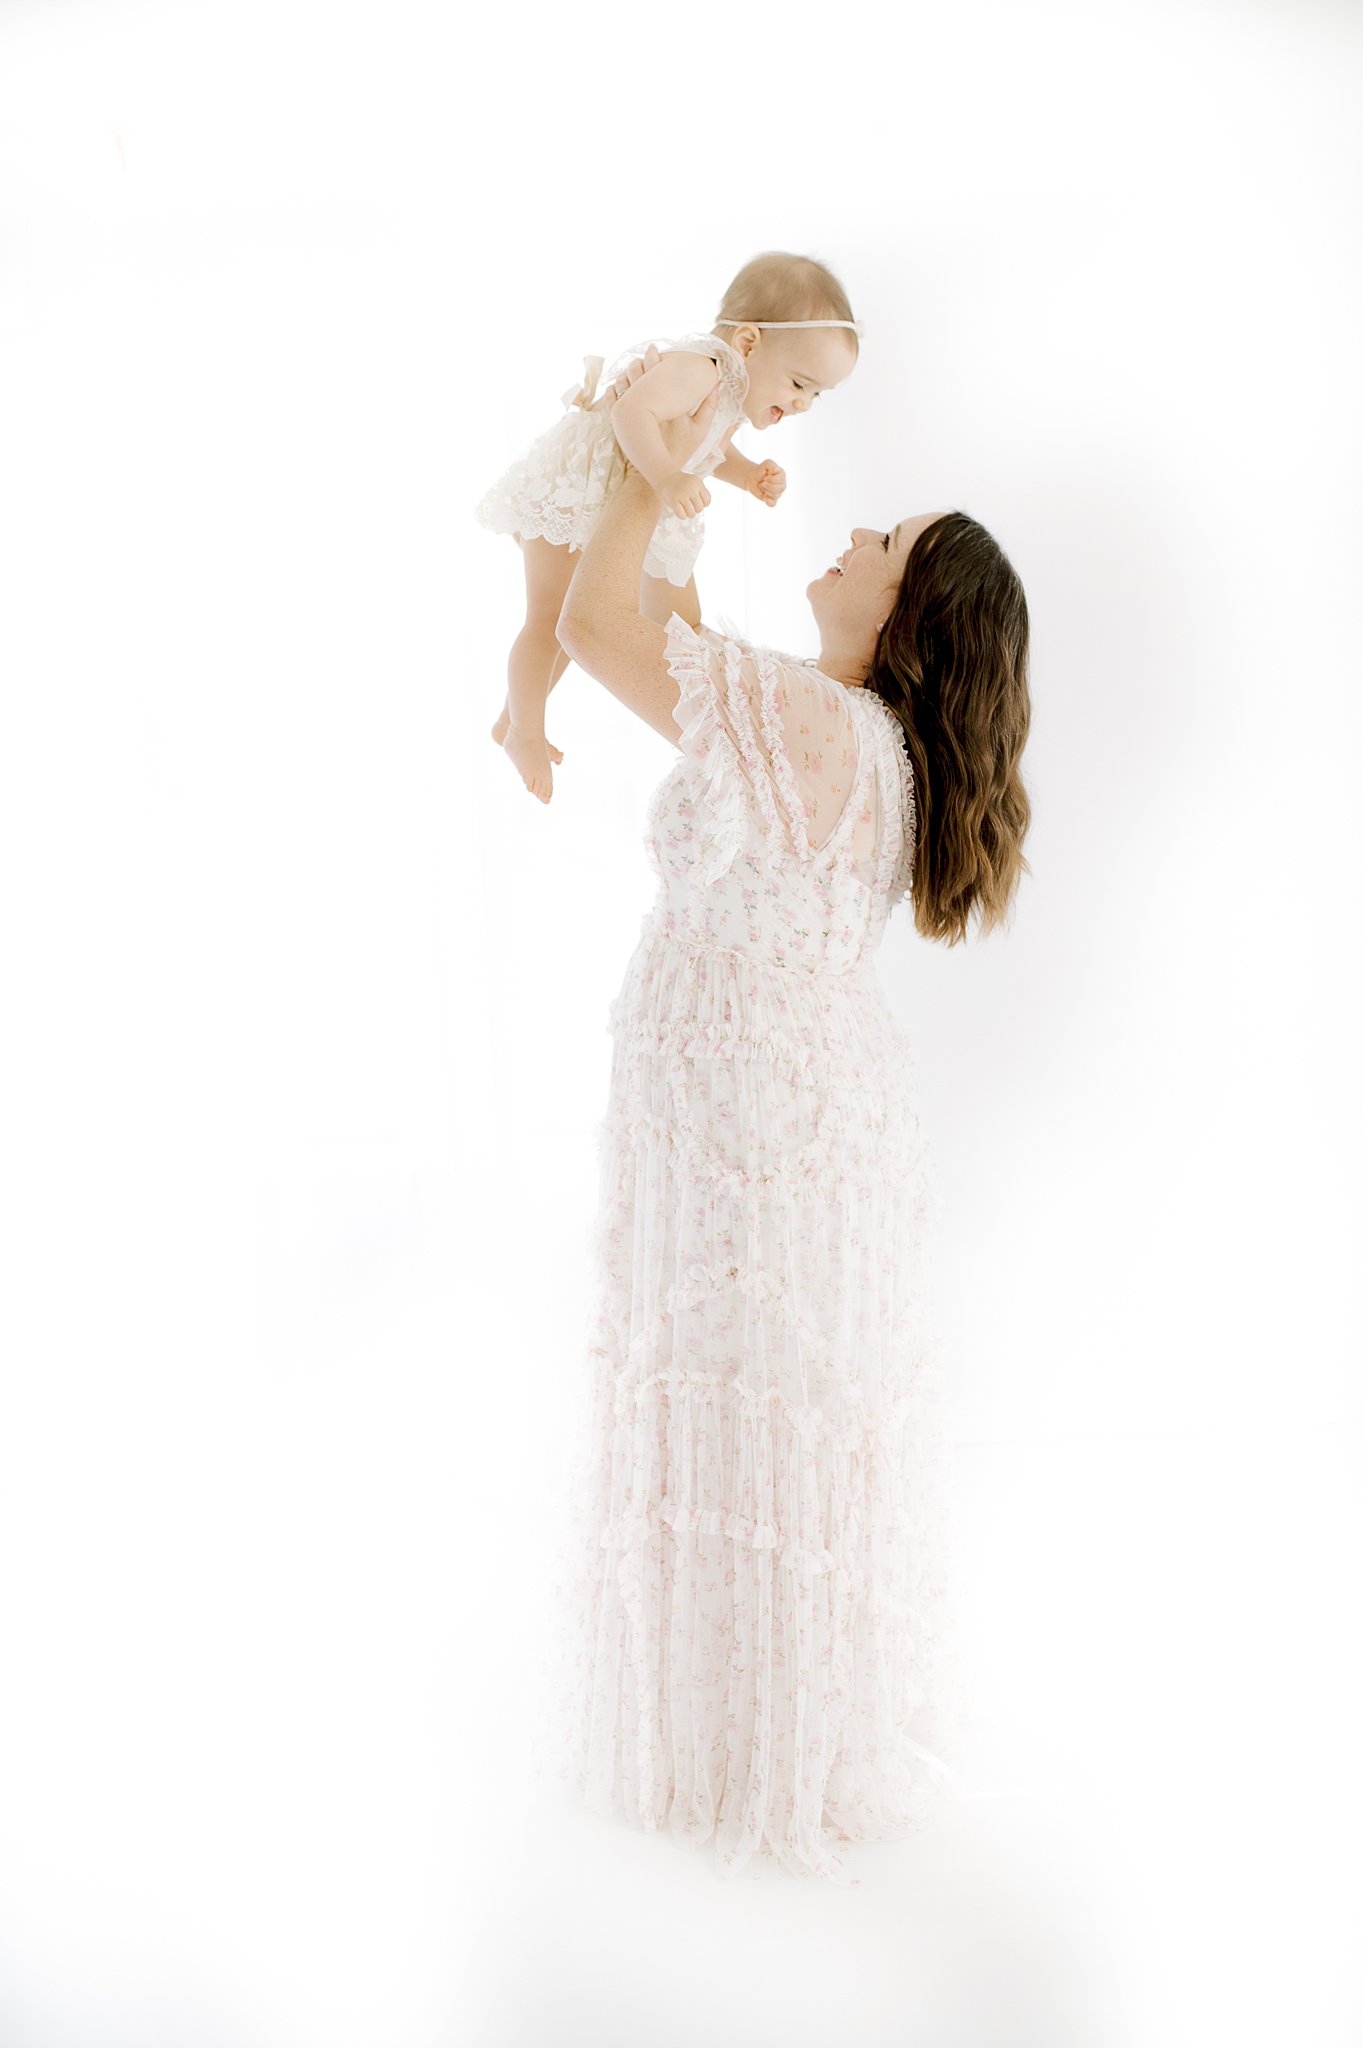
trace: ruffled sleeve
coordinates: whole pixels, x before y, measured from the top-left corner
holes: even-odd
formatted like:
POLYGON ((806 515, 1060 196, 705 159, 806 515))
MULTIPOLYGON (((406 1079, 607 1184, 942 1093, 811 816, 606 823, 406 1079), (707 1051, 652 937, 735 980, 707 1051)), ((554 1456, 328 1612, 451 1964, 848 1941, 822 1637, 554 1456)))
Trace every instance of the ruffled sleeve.
POLYGON ((665 631, 668 666, 680 688, 674 712, 683 758, 690 766, 693 798, 702 807, 702 880, 714 881, 745 848, 766 842, 806 862, 830 858, 858 778, 858 734, 844 693, 816 670, 705 627, 695 630, 674 613, 665 631))
POLYGON ((697 825, 701 844, 698 878, 703 884, 715 881, 753 840, 762 838, 770 823, 758 791, 763 785, 747 704, 736 706, 735 686, 744 656, 740 643, 694 629, 675 612, 666 626, 666 659, 680 690, 673 714, 680 734, 680 751, 689 771, 690 795, 698 810, 697 825))
POLYGON ((917 838, 917 811, 913 768, 902 731, 894 719, 893 745, 894 765, 894 787, 898 800, 899 835, 886 886, 887 909, 892 911, 905 896, 911 896, 915 870, 917 838))

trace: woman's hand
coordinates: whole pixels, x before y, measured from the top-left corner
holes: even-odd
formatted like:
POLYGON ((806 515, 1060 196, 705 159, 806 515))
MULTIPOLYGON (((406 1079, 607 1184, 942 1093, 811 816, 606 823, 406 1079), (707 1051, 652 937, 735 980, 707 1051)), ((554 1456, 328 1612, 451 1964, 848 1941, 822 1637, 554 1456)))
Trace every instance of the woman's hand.
POLYGON ((594 400, 590 410, 609 410, 617 398, 623 396, 630 386, 656 365, 660 358, 656 344, 649 342, 643 358, 636 358, 609 384, 604 387, 594 400))
POLYGON ((786 476, 784 470, 777 464, 771 461, 766 461, 756 465, 746 487, 763 502, 773 507, 786 488, 786 476))

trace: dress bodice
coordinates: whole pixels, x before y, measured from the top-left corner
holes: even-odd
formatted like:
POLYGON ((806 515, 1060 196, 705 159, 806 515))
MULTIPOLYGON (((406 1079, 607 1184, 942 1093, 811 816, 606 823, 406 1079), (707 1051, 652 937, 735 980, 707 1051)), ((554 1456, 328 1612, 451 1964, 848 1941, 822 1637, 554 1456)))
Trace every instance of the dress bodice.
POLYGON ((680 758, 653 793, 645 840, 660 885, 650 928, 662 935, 748 954, 764 965, 838 974, 862 964, 878 945, 890 910, 911 885, 915 838, 912 771, 899 720, 874 691, 844 685, 807 663, 706 628, 695 631, 675 614, 667 627, 667 658, 680 690, 675 716, 682 733, 680 758))

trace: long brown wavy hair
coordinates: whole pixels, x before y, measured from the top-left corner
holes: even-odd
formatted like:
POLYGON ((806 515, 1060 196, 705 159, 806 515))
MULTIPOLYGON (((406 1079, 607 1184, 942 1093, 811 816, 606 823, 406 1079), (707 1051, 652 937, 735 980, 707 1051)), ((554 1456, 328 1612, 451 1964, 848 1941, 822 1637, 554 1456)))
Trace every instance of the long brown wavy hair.
POLYGON ((981 936, 1003 922, 1023 872, 1031 872, 1021 849, 1032 813, 1018 767, 1030 724, 1028 611, 1022 584, 1003 551, 984 528, 963 512, 949 512, 924 529, 910 551, 893 611, 880 632, 867 684, 894 710, 903 727, 913 771, 916 842, 912 895, 915 927, 923 936, 953 945, 964 939, 973 913, 981 936))

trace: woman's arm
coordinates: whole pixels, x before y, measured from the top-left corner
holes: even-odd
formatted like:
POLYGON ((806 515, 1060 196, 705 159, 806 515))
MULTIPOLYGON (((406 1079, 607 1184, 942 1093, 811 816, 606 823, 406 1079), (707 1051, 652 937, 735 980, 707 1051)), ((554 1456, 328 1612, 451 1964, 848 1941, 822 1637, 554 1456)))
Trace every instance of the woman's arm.
MULTIPOLYGON (((603 508, 568 590, 558 624, 558 640, 573 660, 672 744, 680 745, 680 733, 672 714, 679 690, 666 661, 665 628, 641 616, 638 600, 644 561, 662 506, 661 497, 633 466, 617 492, 603 508)), ((675 465, 684 462, 710 431, 720 396, 716 383, 694 415, 673 421, 665 430, 668 452, 675 465)))
POLYGON ((558 640, 570 657, 675 746, 680 744, 680 734, 672 714, 678 688, 667 665, 665 628, 641 616, 638 606, 643 564, 663 502, 639 471, 631 468, 619 489, 603 509, 570 584, 558 624, 558 640))

